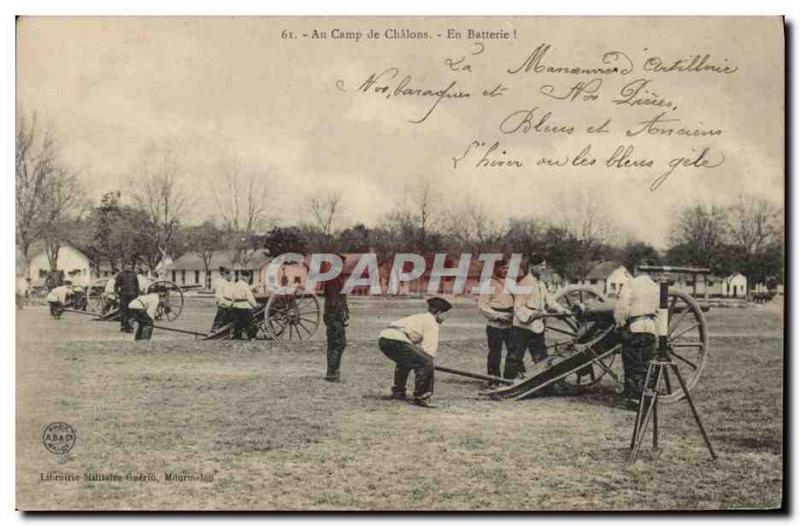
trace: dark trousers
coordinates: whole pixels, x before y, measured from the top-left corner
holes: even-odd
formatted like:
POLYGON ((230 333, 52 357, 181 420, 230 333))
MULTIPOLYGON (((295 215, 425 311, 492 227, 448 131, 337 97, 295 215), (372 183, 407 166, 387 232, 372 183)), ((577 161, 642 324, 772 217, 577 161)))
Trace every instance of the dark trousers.
POLYGON ((64 305, 60 302, 49 302, 50 312, 51 316, 56 319, 60 318, 64 311, 64 305))
POLYGON ((248 338, 253 339, 256 337, 258 329, 251 311, 250 309, 232 308, 230 311, 231 322, 233 326, 232 329, 233 335, 232 339, 237 340, 243 339, 243 332, 247 334, 248 338))
POLYGON ((415 379, 414 398, 421 399, 427 399, 433 394, 434 386, 434 358, 408 342, 397 341, 380 337, 378 344, 381 351, 390 359, 396 363, 394 374, 394 384, 391 391, 396 394, 405 394, 407 380, 411 370, 415 371, 415 379))
POLYGON ((137 296, 130 296, 120 295, 119 298, 120 324, 120 329, 123 331, 129 332, 133 329, 130 322, 131 316, 129 307, 129 303, 137 296))
POLYGON ((649 361, 653 358, 655 352, 656 336, 648 333, 631 333, 626 344, 623 349, 622 354, 623 367, 624 371, 625 395, 630 398, 640 399, 642 394, 649 361))
POLYGON ((128 313, 137 323, 137 327, 135 335, 135 340, 150 340, 153 330, 154 322, 145 309, 129 309, 128 313))
POLYGON ((504 372, 503 377, 507 379, 512 379, 516 378, 525 371, 524 358, 526 352, 530 352, 532 359, 536 362, 546 359, 547 355, 544 333, 536 333, 520 327, 512 327, 510 335, 511 346, 508 355, 504 372))
POLYGON ((327 365, 326 378, 336 380, 340 379, 340 374, 341 358, 346 346, 346 333, 344 317, 341 313, 330 312, 324 314, 323 319, 326 326, 327 350, 327 365))
POLYGON ((215 332, 224 326, 230 323, 231 313, 231 309, 228 307, 224 307, 218 306, 211 328, 211 333, 215 332))
POLYGON ((486 326, 486 332, 489 351, 487 357, 487 374, 493 376, 501 377, 502 350, 505 343, 507 356, 507 360, 512 348, 511 335, 511 327, 501 328, 490 326, 486 326))

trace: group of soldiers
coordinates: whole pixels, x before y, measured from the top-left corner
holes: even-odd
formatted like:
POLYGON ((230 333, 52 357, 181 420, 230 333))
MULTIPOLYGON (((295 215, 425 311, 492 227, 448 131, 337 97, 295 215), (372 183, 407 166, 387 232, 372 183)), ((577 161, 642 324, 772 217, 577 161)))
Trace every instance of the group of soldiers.
MULTIPOLYGON (((509 276, 510 260, 504 259, 494 265, 489 292, 480 296, 477 308, 485 318, 488 349, 486 370, 489 376, 515 380, 525 376, 524 357, 529 354, 535 364, 548 358, 545 331, 548 315, 569 314, 568 310, 554 299, 541 279, 543 259, 539 254, 530 254, 520 276, 509 276), (507 285, 509 278, 514 282, 522 293, 512 293, 507 285), (506 350, 505 364, 502 363, 504 346, 506 350)), ((427 299, 427 311, 393 321, 378 337, 378 347, 384 355, 395 363, 394 377, 389 399, 407 401, 406 384, 412 370, 415 374, 412 402, 423 407, 430 407, 434 388, 434 361, 439 339, 439 327, 453 306, 443 295, 427 299)), ((621 290, 613 312, 617 329, 624 332, 623 364, 625 377, 623 401, 633 409, 642 395, 647 363, 655 351, 659 288, 647 275, 635 271, 635 275, 621 290)), ((150 282, 143 273, 134 273, 132 263, 126 263, 118 274, 107 282, 105 297, 120 307, 120 331, 132 333, 131 318, 138 323, 135 340, 149 340, 161 301, 161 291, 150 289, 150 282)), ((237 281, 229 268, 219 267, 220 279, 215 286, 216 311, 210 335, 229 324, 233 339, 255 338, 259 329, 252 312, 260 306, 249 284, 250 272, 241 270, 237 281)), ((350 314, 347 298, 343 293, 344 277, 340 276, 324 282, 323 289, 327 348, 325 381, 341 382, 341 366, 350 314)), ((54 288, 47 297, 53 317, 59 318, 72 292, 70 281, 65 281, 64 285, 54 288)), ((486 387, 497 387, 495 381, 486 387)))
MULTIPOLYGON (((547 345, 545 339, 546 317, 547 313, 566 314, 568 310, 556 302, 540 278, 544 260, 539 254, 531 254, 527 260, 527 272, 518 283, 531 291, 523 294, 511 294, 504 285, 508 276, 509 264, 508 260, 501 261, 495 266, 491 284, 493 291, 479 298, 479 309, 487 320, 486 332, 489 351, 487 359, 487 374, 498 378, 501 374, 502 349, 505 344, 507 354, 502 376, 506 379, 517 379, 525 376, 524 357, 528 351, 535 364, 547 359, 547 345)), ((659 305, 659 288, 647 274, 639 273, 637 268, 634 277, 622 287, 614 311, 614 319, 617 330, 623 333, 625 343, 622 353, 624 373, 623 405, 632 409, 637 408, 643 390, 648 362, 654 353, 656 340, 656 328, 655 323, 659 305)))
MULTIPOLYGON (((525 376, 524 358, 528 352, 535 364, 548 358, 545 330, 548 315, 569 314, 568 310, 554 299, 541 279, 543 257, 532 253, 527 259, 523 275, 511 277, 523 293, 512 293, 506 285, 510 262, 507 258, 495 265, 489 293, 480 296, 478 306, 487 321, 486 331, 488 347, 487 372, 489 376, 515 380, 525 376), (505 366, 502 362, 504 346, 506 350, 505 366)), ((453 305, 446 297, 436 296, 427 300, 427 311, 402 318, 393 322, 379 334, 378 347, 384 355, 395 363, 394 376, 389 399, 407 400, 406 384, 411 370, 415 373, 414 389, 411 401, 416 405, 427 408, 434 407, 431 401, 434 389, 434 362, 439 340, 439 325, 443 323, 453 305)), ((624 373, 623 408, 635 410, 643 393, 648 361, 654 356, 656 341, 656 319, 659 307, 659 288, 651 278, 637 269, 634 276, 621 290, 614 309, 614 318, 617 330, 623 333, 624 347, 622 353, 624 373)), ((328 379, 334 366, 337 382, 344 343, 344 329, 339 327, 335 318, 325 318, 328 331, 328 379)), ((497 382, 489 382, 488 388, 497 387, 497 382)))

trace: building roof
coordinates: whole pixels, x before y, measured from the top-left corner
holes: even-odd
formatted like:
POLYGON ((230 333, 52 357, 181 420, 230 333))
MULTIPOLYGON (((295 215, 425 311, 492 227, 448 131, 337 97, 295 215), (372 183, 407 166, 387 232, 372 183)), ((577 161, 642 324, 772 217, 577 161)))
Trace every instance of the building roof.
POLYGON ((622 264, 616 261, 611 260, 598 264, 591 268, 587 274, 587 279, 602 280, 606 279, 615 271, 620 267, 624 268, 622 264))
MULTIPOLYGON (((217 270, 221 265, 235 270, 242 269, 257 270, 266 262, 270 259, 262 250, 257 250, 246 254, 250 257, 245 257, 245 262, 234 266, 231 260, 231 253, 228 251, 217 251, 213 253, 208 268, 211 270, 217 270)), ((195 253, 187 253, 178 258, 171 264, 166 267, 165 271, 178 270, 205 270, 205 266, 201 257, 195 253)))
POLYGON ((725 278, 724 277, 724 281, 729 282, 737 278, 741 277, 741 278, 746 280, 746 276, 739 272, 735 272, 725 278))

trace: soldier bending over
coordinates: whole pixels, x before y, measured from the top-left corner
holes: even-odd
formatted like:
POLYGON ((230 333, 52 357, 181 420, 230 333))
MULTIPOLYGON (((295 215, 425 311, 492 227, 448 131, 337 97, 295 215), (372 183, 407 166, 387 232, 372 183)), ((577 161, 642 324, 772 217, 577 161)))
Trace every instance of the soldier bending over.
POLYGON ((414 404, 424 407, 434 407, 430 401, 434 388, 434 359, 438 345, 439 326, 445 319, 452 306, 445 298, 434 297, 427 300, 428 312, 408 316, 391 323, 389 327, 380 333, 378 344, 381 351, 390 359, 396 363, 392 393, 392 398, 398 400, 406 400, 406 384, 411 369, 415 372, 414 404))

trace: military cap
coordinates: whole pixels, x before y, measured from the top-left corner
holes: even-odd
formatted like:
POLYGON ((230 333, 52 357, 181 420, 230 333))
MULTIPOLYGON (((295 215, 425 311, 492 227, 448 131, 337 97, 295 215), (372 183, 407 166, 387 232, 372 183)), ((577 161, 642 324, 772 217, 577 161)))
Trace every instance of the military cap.
POLYGON ((446 299, 440 296, 436 296, 427 299, 426 301, 429 307, 438 311, 439 312, 444 312, 449 310, 452 308, 452 304, 446 299))

